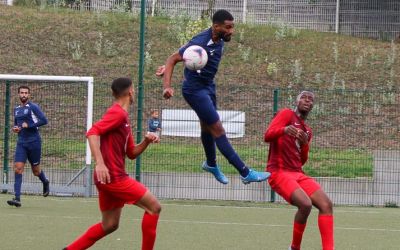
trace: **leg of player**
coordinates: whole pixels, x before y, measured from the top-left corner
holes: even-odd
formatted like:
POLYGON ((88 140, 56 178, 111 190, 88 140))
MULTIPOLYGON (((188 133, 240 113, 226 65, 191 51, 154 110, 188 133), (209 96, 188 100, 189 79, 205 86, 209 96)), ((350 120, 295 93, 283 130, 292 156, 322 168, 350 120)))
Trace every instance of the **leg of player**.
POLYGON ((208 130, 207 124, 204 122, 200 121, 201 127, 201 139, 204 151, 205 151, 206 159, 207 159, 202 165, 202 169, 213 174, 216 179, 221 183, 223 184, 227 184, 230 182, 229 181, 220 169, 216 162, 216 147, 214 138, 210 132, 208 130))
POLYGON ((102 222, 95 224, 88 228, 88 229, 84 234, 79 237, 72 243, 62 250, 82 250, 87 249, 93 245, 99 240, 105 236, 113 232, 118 229, 122 208, 116 208, 106 211, 102 211, 102 222))
POLYGON ((334 250, 334 230, 333 205, 331 201, 325 192, 321 188, 312 194, 310 198, 311 198, 313 205, 319 209, 318 225, 320 232, 322 243, 322 250, 334 250))
POLYGON ((161 206, 159 202, 155 196, 148 190, 145 194, 135 205, 144 209, 145 211, 142 221, 142 250, 153 250, 156 238, 156 232, 160 211, 161 213, 161 206))
POLYGON ((291 246, 289 249, 296 250, 300 249, 302 239, 304 231, 306 227, 307 220, 312 208, 312 201, 307 195, 301 188, 297 188, 291 195, 291 204, 297 207, 298 209, 295 216, 293 227, 293 234, 291 246))
POLYGON ((21 207, 21 200, 20 198, 21 194, 22 180, 25 163, 26 162, 15 162, 14 167, 15 179, 14 186, 14 190, 15 196, 12 200, 8 200, 7 202, 10 206, 21 207))
POLYGON ((41 141, 36 141, 34 142, 29 144, 27 152, 27 158, 31 165, 33 174, 39 178, 43 185, 43 196, 46 197, 49 195, 49 181, 43 171, 40 167, 41 153, 41 141))
POLYGON ((39 178, 43 185, 43 196, 46 197, 49 195, 49 190, 50 192, 49 185, 49 181, 46 176, 42 169, 41 171, 40 165, 34 165, 36 166, 32 166, 32 170, 33 174, 39 178))
POLYGON ((207 125, 208 130, 211 133, 215 140, 216 145, 219 150, 225 157, 229 162, 229 163, 235 167, 240 174, 243 184, 247 184, 251 182, 258 182, 265 181, 271 174, 267 172, 258 172, 251 169, 243 162, 239 156, 235 151, 229 141, 225 133, 225 129, 224 129, 220 120, 219 120, 211 125, 207 125))

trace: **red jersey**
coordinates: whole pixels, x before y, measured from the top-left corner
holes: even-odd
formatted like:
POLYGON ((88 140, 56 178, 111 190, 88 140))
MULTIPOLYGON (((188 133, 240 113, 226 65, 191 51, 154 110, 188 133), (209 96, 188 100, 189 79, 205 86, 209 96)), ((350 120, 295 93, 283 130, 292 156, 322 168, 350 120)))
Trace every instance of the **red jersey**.
POLYGON ((281 109, 274 118, 265 132, 264 136, 264 140, 270 144, 267 167, 267 171, 271 172, 279 170, 286 170, 298 172, 303 172, 302 167, 306 162, 308 158, 309 144, 308 144, 301 146, 295 137, 285 134, 284 131, 285 127, 291 125, 306 132, 308 136, 308 140, 310 144, 312 133, 312 129, 299 117, 298 117, 294 111, 289 109, 281 109))
MULTIPOLYGON (((100 149, 105 164, 109 171, 111 182, 120 181, 128 177, 128 175, 125 169, 125 157, 128 156, 128 158, 133 159, 133 150, 135 146, 133 137, 129 122, 128 113, 118 104, 113 104, 106 112, 101 119, 94 124, 89 130, 86 135, 87 137, 91 135, 100 135, 100 149)), ((96 174, 94 174, 95 182, 98 182, 96 174)))

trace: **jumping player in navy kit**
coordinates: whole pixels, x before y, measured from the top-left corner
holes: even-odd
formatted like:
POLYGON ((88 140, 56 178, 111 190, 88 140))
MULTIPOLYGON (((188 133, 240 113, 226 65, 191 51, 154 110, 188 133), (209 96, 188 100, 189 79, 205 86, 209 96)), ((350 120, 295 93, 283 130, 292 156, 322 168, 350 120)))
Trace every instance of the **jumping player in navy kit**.
POLYGON ((229 42, 234 31, 234 25, 233 16, 227 10, 217 10, 212 17, 212 27, 196 35, 185 45, 167 59, 166 64, 158 68, 156 75, 163 76, 163 97, 167 99, 171 98, 175 92, 171 86, 171 79, 174 67, 179 62, 183 61, 182 57, 185 49, 192 45, 196 45, 200 46, 206 50, 208 57, 208 61, 204 68, 198 71, 192 71, 186 68, 184 71, 184 78, 182 90, 182 94, 186 101, 196 113, 199 118, 201 127, 201 139, 207 160, 202 163, 203 170, 212 173, 217 180, 223 184, 227 184, 228 180, 222 172, 216 162, 216 147, 237 170, 240 174, 243 183, 258 182, 264 181, 271 175, 267 172, 258 172, 251 169, 245 164, 234 150, 227 137, 217 112, 216 89, 214 78, 223 53, 224 42, 229 42))

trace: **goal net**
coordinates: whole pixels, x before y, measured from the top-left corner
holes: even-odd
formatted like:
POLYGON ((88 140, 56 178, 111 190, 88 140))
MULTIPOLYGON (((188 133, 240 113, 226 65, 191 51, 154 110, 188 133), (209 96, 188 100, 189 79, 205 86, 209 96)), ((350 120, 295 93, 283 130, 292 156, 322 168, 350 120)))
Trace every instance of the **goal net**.
MULTIPOLYGON (((11 129, 14 123, 13 109, 21 103, 18 97, 18 87, 23 85, 30 88, 30 101, 38 104, 48 119, 48 124, 39 128, 42 140, 42 153, 40 166, 45 172, 50 181, 50 194, 55 195, 81 195, 90 196, 92 191, 90 167, 91 163, 91 153, 84 133, 92 126, 93 106, 93 77, 63 76, 29 75, 14 75, 0 74, 0 124, 0 157, 3 163, 1 167, 2 174, 1 189, 5 192, 13 192, 14 176, 14 157, 17 135, 11 129)), ((42 185, 39 179, 32 174, 29 162, 26 162, 23 178, 22 193, 42 193, 42 185)))

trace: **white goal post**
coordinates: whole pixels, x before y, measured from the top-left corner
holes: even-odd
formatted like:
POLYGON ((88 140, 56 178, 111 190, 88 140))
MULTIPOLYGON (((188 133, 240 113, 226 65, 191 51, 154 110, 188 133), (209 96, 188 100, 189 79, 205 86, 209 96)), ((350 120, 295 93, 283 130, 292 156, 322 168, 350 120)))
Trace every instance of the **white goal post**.
MULTIPOLYGON (((0 83, 3 84, 7 82, 39 82, 41 81, 49 83, 66 82, 71 82, 77 83, 81 82, 87 84, 87 99, 86 122, 86 132, 92 126, 93 116, 93 100, 94 82, 94 78, 90 76, 65 76, 43 75, 28 75, 6 74, 0 74, 0 83)), ((71 183, 81 174, 87 170, 87 174, 86 178, 89 184, 91 181, 91 176, 90 172, 91 160, 91 154, 89 146, 88 140, 86 140, 86 148, 85 159, 86 169, 83 169, 75 176, 69 181, 67 187, 71 183)), ((88 187, 75 189, 71 188, 71 193, 80 193, 86 196, 91 196, 91 185, 85 185, 88 187)), ((56 193, 68 193, 70 188, 66 187, 56 187, 52 190, 56 193)), ((3 178, 2 188, 7 187, 12 185, 5 185, 3 178)))

